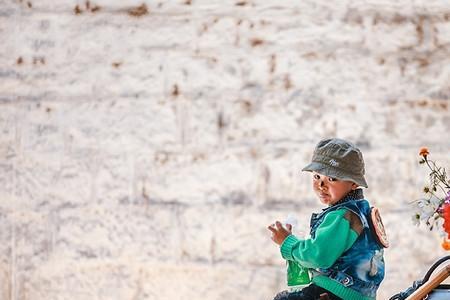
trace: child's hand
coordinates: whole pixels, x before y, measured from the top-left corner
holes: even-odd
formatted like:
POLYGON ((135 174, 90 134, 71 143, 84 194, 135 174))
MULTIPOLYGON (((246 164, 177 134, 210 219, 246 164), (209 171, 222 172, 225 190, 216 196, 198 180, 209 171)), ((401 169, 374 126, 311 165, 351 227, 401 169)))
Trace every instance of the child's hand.
POLYGON ((269 225, 268 228, 272 233, 272 239, 276 244, 281 245, 287 236, 291 235, 292 226, 288 223, 285 229, 280 222, 276 220, 275 224, 269 225))

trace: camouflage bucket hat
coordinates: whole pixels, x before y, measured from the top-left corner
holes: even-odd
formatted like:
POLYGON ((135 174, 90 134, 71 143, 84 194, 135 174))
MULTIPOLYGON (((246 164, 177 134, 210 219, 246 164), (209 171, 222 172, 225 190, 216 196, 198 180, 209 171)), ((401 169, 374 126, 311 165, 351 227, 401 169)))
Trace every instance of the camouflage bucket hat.
POLYGON ((365 171, 363 156, 360 150, 353 144, 341 139, 333 138, 321 140, 317 145, 313 153, 312 162, 302 169, 302 171, 314 171, 323 175, 338 179, 351 181, 363 187, 368 187, 367 183, 364 177, 365 171))

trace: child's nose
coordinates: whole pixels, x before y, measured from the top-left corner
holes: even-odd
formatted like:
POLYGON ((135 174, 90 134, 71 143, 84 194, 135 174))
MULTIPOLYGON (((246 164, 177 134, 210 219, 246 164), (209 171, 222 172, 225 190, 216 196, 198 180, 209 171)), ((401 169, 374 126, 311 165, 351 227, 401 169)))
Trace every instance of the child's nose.
POLYGON ((323 180, 321 180, 319 184, 320 188, 324 188, 325 186, 325 184, 323 180))

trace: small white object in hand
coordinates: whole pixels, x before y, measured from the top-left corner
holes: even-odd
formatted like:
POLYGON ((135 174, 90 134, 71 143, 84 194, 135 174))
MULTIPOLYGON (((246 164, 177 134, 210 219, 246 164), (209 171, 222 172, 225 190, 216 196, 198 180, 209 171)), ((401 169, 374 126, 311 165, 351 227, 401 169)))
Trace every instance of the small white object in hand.
POLYGON ((289 214, 286 219, 284 223, 284 225, 290 224, 293 227, 291 228, 295 228, 298 224, 298 221, 296 217, 292 214, 289 214))

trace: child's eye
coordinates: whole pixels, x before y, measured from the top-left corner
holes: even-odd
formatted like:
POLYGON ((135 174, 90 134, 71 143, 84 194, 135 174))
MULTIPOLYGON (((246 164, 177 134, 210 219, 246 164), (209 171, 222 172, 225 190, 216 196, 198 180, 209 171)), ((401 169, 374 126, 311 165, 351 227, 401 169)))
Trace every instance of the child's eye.
POLYGON ((319 180, 320 178, 321 177, 317 174, 314 174, 313 177, 315 180, 319 180))
POLYGON ((334 182, 332 181, 337 181, 337 179, 332 177, 329 177, 329 181, 334 182))

